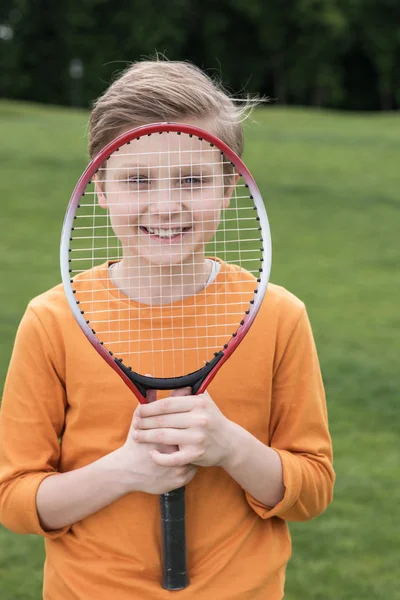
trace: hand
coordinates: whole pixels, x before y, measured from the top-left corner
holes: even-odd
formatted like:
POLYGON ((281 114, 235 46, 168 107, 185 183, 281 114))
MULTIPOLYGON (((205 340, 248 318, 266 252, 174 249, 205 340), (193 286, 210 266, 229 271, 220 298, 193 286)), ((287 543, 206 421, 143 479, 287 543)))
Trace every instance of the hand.
POLYGON ((179 391, 179 396, 173 395, 165 399, 145 405, 140 405, 135 413, 132 425, 132 430, 135 441, 146 446, 153 445, 150 452, 151 458, 157 465, 170 466, 187 465, 191 463, 200 466, 222 466, 232 453, 232 423, 223 415, 207 392, 196 396, 190 394, 190 388, 184 388, 179 391), (162 444, 178 446, 179 450, 170 454, 163 453, 153 446, 157 444, 162 444))
MULTIPOLYGON (((179 449, 175 446, 153 443, 141 444, 134 440, 134 435, 136 431, 133 425, 138 409, 136 409, 128 436, 124 445, 116 451, 119 467, 123 466, 123 470, 127 476, 128 491, 140 491, 152 494, 162 494, 178 488, 185 485, 191 481, 196 473, 197 469, 191 464, 168 465, 164 466, 155 462, 152 455, 153 451, 163 456, 166 453, 176 453, 179 449)), ((153 401, 153 392, 150 392, 150 401, 153 401)))
MULTIPOLYGON (((178 451, 179 447, 175 445, 168 445, 160 443, 156 445, 156 449, 160 452, 165 454, 169 454, 178 451)), ((190 388, 181 388, 183 389, 172 390, 170 396, 185 396, 190 394, 190 388)), ((148 390, 146 397, 147 403, 154 403, 157 399, 157 390, 148 390)))

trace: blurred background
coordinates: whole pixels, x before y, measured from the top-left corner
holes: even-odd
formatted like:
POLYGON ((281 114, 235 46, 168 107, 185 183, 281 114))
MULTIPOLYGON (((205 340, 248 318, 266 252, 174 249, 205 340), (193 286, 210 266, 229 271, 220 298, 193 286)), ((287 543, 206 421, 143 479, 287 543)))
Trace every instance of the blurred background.
POLYGON ((166 54, 170 60, 188 59, 205 68, 223 72, 224 81, 233 89, 261 92, 275 99, 279 103, 356 110, 392 110, 400 107, 400 6, 398 0, 214 0, 115 0, 62 0, 2 0, 0 11, 0 94, 5 97, 63 105, 86 106, 101 93, 117 69, 122 69, 127 62, 158 51, 166 54))
MULTIPOLYGON (((337 475, 335 499, 325 514, 308 523, 291 524, 294 554, 288 568, 285 600, 400 600, 400 510, 400 455, 398 447, 400 326, 399 310, 400 56, 400 0, 150 0, 2 0, 0 8, 0 195, 1 199, 0 380, 3 384, 17 326, 29 299, 59 282, 58 248, 63 215, 74 184, 87 162, 86 135, 89 105, 130 62, 160 52, 171 60, 190 60, 222 80, 235 97, 248 92, 267 95, 272 101, 256 110, 245 124, 246 144, 245 159, 261 188, 271 222, 273 242, 272 281, 288 288, 306 303, 314 331, 326 388, 337 475)), ((41 538, 13 534, 0 527, 0 600, 33 600, 41 597, 43 546, 41 538)))

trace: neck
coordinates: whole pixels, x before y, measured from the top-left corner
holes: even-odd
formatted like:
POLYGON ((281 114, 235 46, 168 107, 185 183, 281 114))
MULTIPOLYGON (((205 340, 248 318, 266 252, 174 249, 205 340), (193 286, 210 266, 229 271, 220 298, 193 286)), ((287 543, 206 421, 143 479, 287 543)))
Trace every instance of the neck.
POLYGON ((195 295, 205 287, 210 276, 213 264, 202 256, 202 261, 174 266, 157 266, 149 264, 139 266, 136 261, 129 258, 124 258, 112 268, 112 281, 125 295, 141 303, 152 305, 170 304, 181 299, 195 295))

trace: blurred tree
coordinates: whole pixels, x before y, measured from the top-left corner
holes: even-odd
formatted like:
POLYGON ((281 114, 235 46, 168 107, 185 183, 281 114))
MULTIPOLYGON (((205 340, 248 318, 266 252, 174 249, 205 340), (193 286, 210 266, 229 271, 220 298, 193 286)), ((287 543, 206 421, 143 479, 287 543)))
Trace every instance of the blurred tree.
MULTIPOLYGON (((170 0, 166 3, 160 0, 150 3, 146 0, 120 0, 116 3, 109 0, 64 0, 65 21, 66 25, 62 38, 69 59, 79 58, 84 64, 84 89, 83 96, 86 103, 99 95, 110 82, 115 74, 128 66, 130 62, 144 56, 154 56, 156 51, 167 52, 169 58, 181 57, 181 50, 186 38, 186 20, 189 16, 189 4, 184 0, 170 0)), ((71 85, 66 72, 66 86, 71 85)))
MULTIPOLYGON (((289 66, 289 59, 296 29, 295 24, 294 12, 297 0, 270 0, 266 1, 260 0, 231 0, 232 5, 239 13, 238 31, 240 31, 242 19, 250 19, 256 33, 255 39, 247 41, 252 49, 256 46, 258 54, 256 61, 256 65, 264 64, 266 69, 270 73, 272 86, 269 92, 278 103, 286 104, 288 99, 287 71, 289 66)), ((253 66, 253 62, 249 61, 249 66, 253 66)))
POLYGON ((366 54, 375 68, 377 76, 381 110, 391 110, 395 105, 396 92, 400 85, 400 81, 396 80, 398 76, 398 67, 400 60, 400 0, 353 0, 349 6, 349 12, 355 27, 359 29, 361 33, 362 45, 366 54))
POLYGON ((349 47, 350 38, 349 23, 344 12, 341 8, 338 0, 297 0, 293 15, 296 22, 296 31, 293 40, 288 70, 288 76, 293 97, 299 99, 304 103, 319 106, 336 106, 343 101, 345 94, 339 60, 349 47))
POLYGON ((15 48, 15 27, 20 15, 19 11, 14 8, 14 0, 6 0, 0 4, 0 71, 1 75, 0 80, 0 95, 4 96, 13 97, 15 75, 17 71, 17 62, 15 48))
POLYGON ((400 105, 400 0, 218 0, 112 0, 2 0, 0 8, 0 95, 51 103, 87 105, 102 92, 116 74, 132 61, 161 52, 171 60, 188 59, 203 68, 221 75, 231 91, 239 92, 244 89, 272 97, 279 103, 291 103, 359 109, 390 109, 400 105))
POLYGON ((9 48, 9 56, 8 60, 13 62, 15 72, 12 83, 9 87, 10 96, 37 101, 44 101, 58 103, 65 101, 62 80, 62 76, 66 60, 60 40, 60 33, 64 25, 63 20, 63 4, 50 0, 14 0, 10 14, 13 31, 13 38, 9 48))
POLYGON ((8 24, 11 17, 11 15, 10 15, 13 5, 13 0, 3 0, 0 6, 0 24, 8 24))
POLYGON ((245 89, 254 92, 263 92, 265 87, 270 88, 268 70, 265 59, 260 46, 258 25, 249 13, 243 12, 242 7, 234 0, 216 3, 212 0, 189 0, 190 8, 190 14, 186 22, 186 41, 183 47, 183 56, 207 70, 210 75, 221 79, 233 90, 239 93, 245 89))

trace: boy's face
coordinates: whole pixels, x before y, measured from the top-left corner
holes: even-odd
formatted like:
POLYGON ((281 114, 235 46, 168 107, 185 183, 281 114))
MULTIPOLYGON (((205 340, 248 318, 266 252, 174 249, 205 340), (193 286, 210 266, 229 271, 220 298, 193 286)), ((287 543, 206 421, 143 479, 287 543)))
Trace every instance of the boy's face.
POLYGON ((97 185, 99 204, 109 210, 112 226, 123 247, 124 258, 142 260, 153 265, 166 266, 204 260, 204 247, 214 236, 219 224, 221 210, 227 207, 232 190, 225 185, 220 152, 206 143, 186 134, 166 133, 157 133, 133 141, 112 155, 108 161, 104 181, 97 185))

